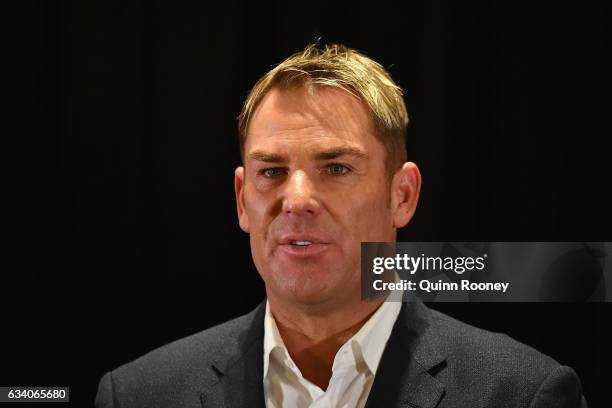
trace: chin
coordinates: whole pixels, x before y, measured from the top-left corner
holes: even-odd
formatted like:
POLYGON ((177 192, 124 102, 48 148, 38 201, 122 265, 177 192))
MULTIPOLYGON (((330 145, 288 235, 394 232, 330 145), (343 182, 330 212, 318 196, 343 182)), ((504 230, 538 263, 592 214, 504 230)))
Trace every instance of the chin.
POLYGON ((288 301, 308 305, 320 304, 329 300, 338 300, 339 295, 346 295, 348 290, 353 286, 350 276, 341 276, 343 275, 330 276, 329 272, 321 272, 321 268, 316 271, 310 271, 302 269, 288 271, 286 269, 282 276, 276 276, 271 288, 276 295, 288 301))
POLYGON ((325 291, 310 290, 306 290, 297 288, 280 288, 278 291, 285 300, 285 301, 305 306, 314 306, 325 302, 334 297, 325 291))

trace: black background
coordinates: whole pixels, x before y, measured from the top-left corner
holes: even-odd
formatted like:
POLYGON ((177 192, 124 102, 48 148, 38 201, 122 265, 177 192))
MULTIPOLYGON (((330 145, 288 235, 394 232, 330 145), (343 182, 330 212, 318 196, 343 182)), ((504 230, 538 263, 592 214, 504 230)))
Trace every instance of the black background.
MULTIPOLYGON (((321 35, 323 42, 340 42, 358 49, 385 65, 404 90, 410 117, 408 156, 420 166, 424 180, 422 196, 415 218, 400 234, 400 240, 471 241, 612 241, 611 172, 605 140, 610 138, 610 6, 598 2, 538 1, 479 2, 442 0, 311 3, 228 1, 216 2, 135 1, 21 2, 16 13, 3 13, 2 20, 18 27, 6 38, 6 83, 8 129, 3 138, 8 180, 4 187, 6 238, 2 287, 3 311, 0 385, 69 385, 73 406, 91 406, 101 374, 163 344, 247 312, 262 300, 265 292, 251 261, 247 236, 238 229, 231 178, 239 160, 235 118, 250 86, 273 65, 321 35)), ((436 304, 432 306, 475 325, 508 334, 577 369, 591 406, 605 406, 610 377, 612 304, 436 304)))

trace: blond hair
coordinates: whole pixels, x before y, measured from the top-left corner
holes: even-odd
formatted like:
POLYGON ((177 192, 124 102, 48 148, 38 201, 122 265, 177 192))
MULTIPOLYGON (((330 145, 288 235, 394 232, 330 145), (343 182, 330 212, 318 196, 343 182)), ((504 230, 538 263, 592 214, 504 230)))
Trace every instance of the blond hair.
POLYGON ((288 89, 294 87, 309 87, 314 86, 339 88, 360 99, 366 106, 371 114, 375 127, 377 139, 383 144, 387 153, 387 169, 393 174, 406 160, 406 149, 405 144, 406 130, 409 120, 402 94, 402 89, 396 85, 390 76, 380 64, 355 50, 340 44, 321 45, 310 44, 302 51, 294 54, 265 74, 254 86, 248 95, 238 119, 241 156, 244 160, 244 149, 249 123, 256 109, 263 98, 272 88, 288 89))

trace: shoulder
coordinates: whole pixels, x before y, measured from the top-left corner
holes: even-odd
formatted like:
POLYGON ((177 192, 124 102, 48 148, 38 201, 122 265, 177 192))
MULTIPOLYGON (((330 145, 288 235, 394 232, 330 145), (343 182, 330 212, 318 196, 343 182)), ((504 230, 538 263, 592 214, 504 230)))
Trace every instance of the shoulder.
POLYGON ((138 358, 107 373, 100 382, 95 406, 117 406, 102 401, 120 401, 127 406, 149 406, 141 402, 144 397, 149 401, 157 401, 157 406, 163 406, 164 399, 171 398, 175 401, 188 396, 198 395, 195 391, 211 381, 217 381, 218 377, 212 365, 224 363, 240 353, 241 349, 258 339, 263 331, 263 321, 260 306, 248 314, 162 346, 138 358), (258 319, 262 319, 262 325, 257 324, 258 319))
POLYGON ((571 401, 570 406, 579 406, 582 395, 580 381, 574 371, 535 349, 512 338, 505 334, 488 331, 472 326, 432 309, 427 309, 429 326, 427 330, 429 339, 434 338, 435 347, 446 356, 445 365, 439 374, 439 379, 447 385, 447 393, 456 395, 465 394, 466 389, 472 390, 482 402, 504 406, 538 406, 542 404, 550 403, 554 406, 566 406, 564 401, 571 401))
POLYGON ((202 366, 209 365, 222 356, 235 349, 239 348, 252 325, 255 311, 192 335, 175 341, 160 347, 125 365, 114 370, 115 375, 127 374, 131 372, 169 372, 191 368, 198 369, 202 366))
POLYGON ((431 332, 436 335, 436 342, 439 349, 447 354, 450 360, 454 360, 461 364, 469 361, 472 368, 488 371, 501 371, 505 376, 513 374, 521 375, 528 371, 531 377, 540 377, 560 365, 555 360, 531 347, 512 338, 505 334, 488 331, 465 323, 435 310, 429 309, 431 332))

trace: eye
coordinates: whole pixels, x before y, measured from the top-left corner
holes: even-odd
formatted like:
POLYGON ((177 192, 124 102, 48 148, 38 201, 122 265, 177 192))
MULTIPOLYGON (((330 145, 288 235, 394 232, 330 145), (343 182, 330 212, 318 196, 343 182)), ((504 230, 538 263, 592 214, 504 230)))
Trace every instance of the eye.
POLYGON ((286 169, 277 167, 278 168, 268 168, 260 170, 259 173, 265 177, 270 178, 272 178, 280 176, 286 174, 286 169))
POLYGON ((350 170, 347 166, 337 163, 332 163, 334 164, 330 164, 327 168, 328 173, 331 175, 343 175, 349 172, 350 170))

